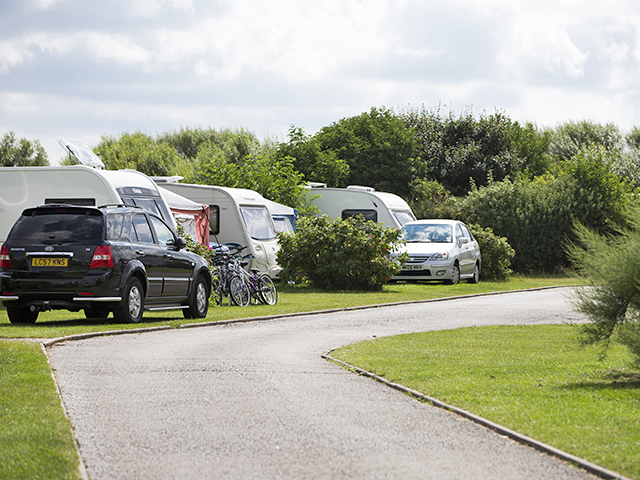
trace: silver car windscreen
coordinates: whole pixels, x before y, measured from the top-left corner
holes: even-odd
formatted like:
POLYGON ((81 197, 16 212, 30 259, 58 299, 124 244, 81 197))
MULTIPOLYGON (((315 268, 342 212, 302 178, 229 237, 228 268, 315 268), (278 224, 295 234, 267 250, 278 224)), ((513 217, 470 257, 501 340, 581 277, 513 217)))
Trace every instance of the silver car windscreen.
POLYGON ((452 243, 453 239, 452 228, 450 225, 434 224, 418 224, 414 225, 404 225, 402 237, 409 243, 415 242, 426 243, 452 243))

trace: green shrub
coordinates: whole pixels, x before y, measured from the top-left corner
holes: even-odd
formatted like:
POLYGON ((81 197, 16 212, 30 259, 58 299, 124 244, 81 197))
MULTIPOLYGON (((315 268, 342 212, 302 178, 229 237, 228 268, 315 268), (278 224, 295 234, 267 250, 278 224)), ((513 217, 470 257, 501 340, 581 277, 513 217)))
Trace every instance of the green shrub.
POLYGON ((457 201, 458 216, 468 224, 475 223, 492 228, 497 235, 506 237, 516 252, 513 262, 513 269, 520 273, 539 272, 554 272, 571 266, 563 246, 575 238, 573 224, 577 221, 601 233, 609 233, 613 224, 623 222, 623 214, 629 203, 629 188, 611 170, 610 154, 600 147, 589 147, 581 151, 569 160, 562 162, 552 173, 532 179, 522 176, 512 181, 495 182, 487 186, 470 192, 468 196, 457 201))
POLYGON ((483 228, 476 224, 469 224, 469 229, 478 242, 480 247, 481 255, 481 278, 494 279, 498 280, 505 279, 512 271, 510 267, 512 259, 515 255, 515 250, 510 246, 505 237, 499 237, 493 233, 492 228, 483 228))
POLYGON ((401 230, 386 227, 382 224, 365 220, 360 216, 344 220, 331 218, 325 215, 318 217, 306 217, 299 220, 296 233, 279 233, 280 249, 277 254, 278 264, 282 267, 281 278, 305 277, 316 287, 327 290, 381 290, 384 283, 400 270, 402 263, 408 260, 405 253, 399 259, 392 255, 400 242, 401 230))

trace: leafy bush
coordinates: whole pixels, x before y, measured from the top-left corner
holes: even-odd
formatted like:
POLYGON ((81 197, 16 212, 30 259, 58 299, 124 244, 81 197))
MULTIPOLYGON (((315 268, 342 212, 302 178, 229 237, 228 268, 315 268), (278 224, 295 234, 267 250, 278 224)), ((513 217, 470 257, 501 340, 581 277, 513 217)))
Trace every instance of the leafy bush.
POLYGON ((469 224, 469 229, 478 242, 480 247, 481 255, 481 277, 489 279, 504 279, 513 271, 510 269, 511 261, 515 255, 515 251, 509 244, 505 237, 499 237, 493 233, 492 228, 483 228, 476 224, 469 224))
POLYGON ((404 253, 398 258, 394 258, 395 247, 400 243, 401 230, 388 228, 382 224, 365 220, 360 216, 340 220, 324 215, 319 217, 306 217, 299 220, 296 233, 279 233, 280 249, 277 254, 278 264, 282 267, 281 278, 306 277, 314 286, 327 290, 381 290, 383 285, 400 270, 401 266, 408 259, 404 253))
POLYGON ((455 199, 447 189, 437 181, 428 181, 420 179, 416 179, 411 183, 412 196, 410 203, 411 208, 418 219, 444 219, 455 218, 455 199))
POLYGON ((569 267, 569 261, 563 247, 569 241, 575 238, 573 226, 575 220, 602 233, 610 232, 612 225, 623 221, 623 213, 629 203, 629 187, 612 172, 610 154, 602 147, 588 147, 570 159, 560 164, 553 173, 531 179, 522 176, 512 181, 495 182, 486 187, 474 190, 466 197, 458 200, 457 207, 460 218, 468 223, 475 223, 492 228, 497 235, 506 237, 516 252, 513 262, 514 270, 520 272, 552 272, 569 267))

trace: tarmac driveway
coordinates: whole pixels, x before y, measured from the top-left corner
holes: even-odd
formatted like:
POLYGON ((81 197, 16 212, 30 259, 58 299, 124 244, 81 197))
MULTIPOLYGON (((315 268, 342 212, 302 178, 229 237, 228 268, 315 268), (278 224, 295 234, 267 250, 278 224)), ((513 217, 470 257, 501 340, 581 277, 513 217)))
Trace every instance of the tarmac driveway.
POLYGON ((376 336, 478 325, 556 323, 579 318, 566 300, 567 288, 513 293, 236 324, 103 337, 62 343, 49 348, 49 355, 90 479, 369 479, 394 478, 449 479, 573 479, 594 478, 584 472, 444 410, 423 403, 368 378, 354 374, 320 357, 330 349, 376 336))

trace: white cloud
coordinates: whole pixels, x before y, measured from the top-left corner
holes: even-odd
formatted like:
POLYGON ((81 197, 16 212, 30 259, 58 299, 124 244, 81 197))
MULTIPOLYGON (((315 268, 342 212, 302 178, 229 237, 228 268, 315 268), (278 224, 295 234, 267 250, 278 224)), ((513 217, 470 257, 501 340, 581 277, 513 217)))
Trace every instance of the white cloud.
POLYGON ((192 0, 130 0, 127 5, 129 15, 135 18, 154 18, 165 8, 171 8, 177 10, 183 10, 193 12, 194 8, 192 0))

